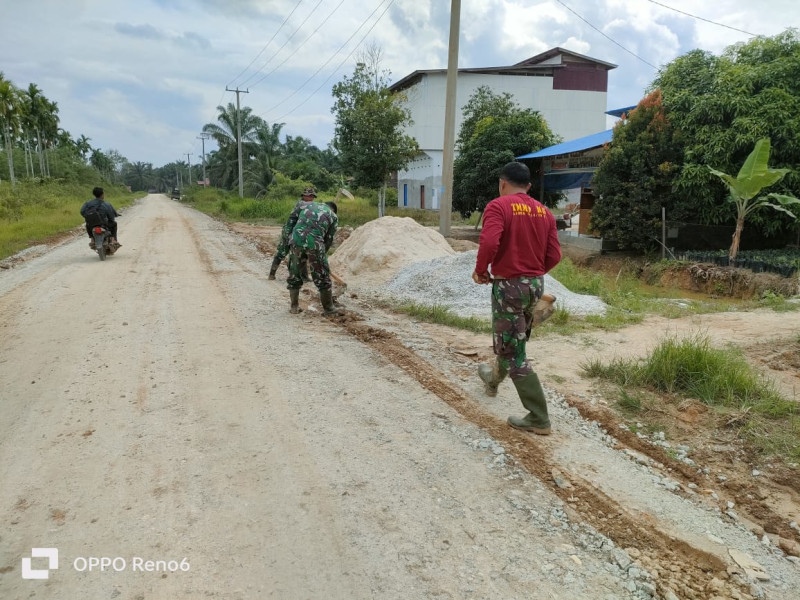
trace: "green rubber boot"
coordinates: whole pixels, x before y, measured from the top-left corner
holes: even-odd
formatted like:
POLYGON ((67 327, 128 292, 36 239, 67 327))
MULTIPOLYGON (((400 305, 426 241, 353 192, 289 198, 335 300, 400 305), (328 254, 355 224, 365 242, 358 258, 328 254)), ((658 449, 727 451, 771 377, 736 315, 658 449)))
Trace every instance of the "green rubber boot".
POLYGON ((303 312, 299 305, 299 299, 300 289, 290 289, 289 291, 291 304, 289 313, 296 314, 303 312))
POLYGON ((540 435, 549 435, 551 430, 545 395, 537 374, 532 373, 523 377, 513 380, 523 406, 530 412, 522 418, 510 416, 508 420, 509 425, 517 429, 540 435))
POLYGON ((326 290, 320 290, 320 299, 323 309, 323 314, 327 316, 335 315, 339 316, 344 315, 343 311, 335 306, 333 302, 332 290, 328 289, 326 290))
POLYGON ((484 382, 485 388, 485 393, 489 396, 494 398, 497 394, 499 384, 504 380, 508 373, 509 372, 502 367, 496 359, 492 365, 484 364, 479 365, 478 372, 480 379, 484 382))
POLYGON ((278 256, 274 256, 272 264, 269 273, 268 280, 276 280, 276 273, 281 261, 281 260, 278 256))

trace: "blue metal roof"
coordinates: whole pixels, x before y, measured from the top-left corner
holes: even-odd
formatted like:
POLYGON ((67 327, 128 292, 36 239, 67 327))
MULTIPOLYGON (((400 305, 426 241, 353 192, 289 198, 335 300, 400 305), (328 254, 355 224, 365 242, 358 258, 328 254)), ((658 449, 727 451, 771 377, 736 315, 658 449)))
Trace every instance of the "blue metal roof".
POLYGON ((612 129, 601 132, 545 148, 533 153, 525 154, 515 158, 522 159, 539 158, 567 154, 601 146, 612 141, 612 129))
POLYGON ((622 108, 610 110, 604 113, 611 116, 620 117, 624 114, 630 113, 634 109, 638 106, 637 105, 630 106, 622 108))

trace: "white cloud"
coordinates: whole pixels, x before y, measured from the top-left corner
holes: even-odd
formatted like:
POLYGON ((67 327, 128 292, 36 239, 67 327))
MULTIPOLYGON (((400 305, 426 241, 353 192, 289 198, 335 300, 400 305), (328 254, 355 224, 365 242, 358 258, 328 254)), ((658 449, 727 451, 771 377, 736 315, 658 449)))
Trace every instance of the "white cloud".
MULTIPOLYGON (((353 69, 354 57, 346 58, 360 40, 377 42, 384 49, 384 62, 394 81, 418 69, 446 68, 450 2, 438 0, 397 0, 367 35, 387 0, 347 0, 334 11, 340 0, 324 0, 313 14, 314 3, 302 3, 281 30, 280 25, 297 4, 296 0, 65 0, 27 0, 23 2, 4 2, 0 31, 1 70, 20 88, 34 81, 60 106, 61 125, 75 136, 84 134, 102 148, 116 148, 129 159, 164 164, 188 151, 200 155, 198 135, 204 123, 215 120, 217 104, 235 100, 225 85, 240 83, 271 58, 267 66, 247 82, 251 93, 242 96, 243 103, 272 120, 284 116, 286 134, 307 136, 317 145, 325 148, 333 132, 330 87, 353 69), (281 52, 277 51, 307 16, 308 20, 281 52), (367 19, 366 23, 337 55, 336 51, 367 19), (294 92, 289 101, 271 111, 276 104, 294 92), (242 77, 236 77, 264 50, 242 77), (279 64, 274 73, 254 83, 279 64)), ((460 67, 511 64, 558 45, 620 66, 609 74, 609 107, 635 104, 657 72, 606 38, 554 0, 462 0, 460 67)), ((698 46, 717 54, 734 42, 750 39, 745 34, 695 19, 644 0, 565 0, 565 4, 621 45, 657 67, 698 46)), ((663 0, 675 8, 754 33, 774 36, 800 17, 800 4, 793 0, 770 0, 768 7, 739 0, 698 3, 694 0, 663 0)))

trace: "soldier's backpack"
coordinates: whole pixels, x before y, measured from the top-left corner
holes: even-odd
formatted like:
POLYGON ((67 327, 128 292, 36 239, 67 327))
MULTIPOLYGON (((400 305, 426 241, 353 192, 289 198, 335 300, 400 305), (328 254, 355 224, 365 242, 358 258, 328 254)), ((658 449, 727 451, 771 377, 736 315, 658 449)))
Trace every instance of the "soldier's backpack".
POLYGON ((88 206, 84 214, 86 225, 90 227, 103 226, 107 224, 107 217, 100 209, 100 205, 98 204, 88 206))

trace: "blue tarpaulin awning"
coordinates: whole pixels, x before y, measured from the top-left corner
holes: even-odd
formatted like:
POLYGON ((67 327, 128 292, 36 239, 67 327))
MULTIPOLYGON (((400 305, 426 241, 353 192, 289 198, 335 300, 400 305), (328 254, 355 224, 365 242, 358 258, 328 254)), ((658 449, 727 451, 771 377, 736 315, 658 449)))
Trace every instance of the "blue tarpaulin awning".
POLYGON ((549 191, 566 190, 587 187, 590 183, 594 174, 593 172, 583 172, 561 173, 556 172, 544 175, 544 190, 549 191))
POLYGON ((522 159, 542 158, 545 157, 568 154, 602 146, 607 143, 611 142, 613 130, 609 129, 601 132, 545 148, 533 153, 526 154, 516 157, 517 160, 522 159))

